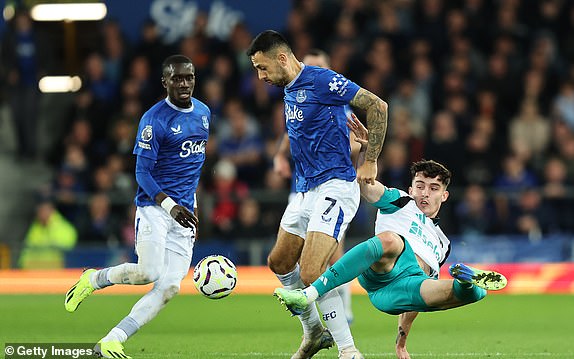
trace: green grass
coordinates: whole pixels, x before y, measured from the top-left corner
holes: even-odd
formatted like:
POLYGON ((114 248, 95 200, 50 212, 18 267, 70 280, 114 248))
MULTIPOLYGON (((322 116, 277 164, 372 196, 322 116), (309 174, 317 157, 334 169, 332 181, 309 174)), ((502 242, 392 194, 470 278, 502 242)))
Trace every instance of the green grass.
MULTIPOLYGON (((562 295, 492 295, 479 303, 448 311, 420 315, 415 322, 408 345, 412 358, 574 358, 574 296, 562 295)), ((289 316, 271 296, 236 295, 220 300, 208 300, 201 296, 177 296, 158 316, 126 343, 126 353, 136 358, 288 358, 299 345, 301 333, 299 321, 289 316)), ((0 342, 96 342, 127 313, 139 296, 110 296, 100 295, 89 298, 73 315, 63 309, 63 296, 35 295, 0 295, 0 342)), ((352 329, 357 345, 367 358, 394 358, 394 342, 396 330, 396 317, 380 313, 371 306, 366 296, 353 296, 355 319, 352 329)), ((337 358, 337 351, 332 349, 318 353, 317 358, 337 358)))

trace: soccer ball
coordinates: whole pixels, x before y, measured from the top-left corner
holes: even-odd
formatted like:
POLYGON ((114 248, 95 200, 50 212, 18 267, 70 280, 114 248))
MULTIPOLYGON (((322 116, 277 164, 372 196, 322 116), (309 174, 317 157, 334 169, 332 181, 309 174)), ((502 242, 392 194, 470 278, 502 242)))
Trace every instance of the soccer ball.
POLYGON ((218 299, 226 297, 232 292, 236 285, 237 281, 237 273, 235 265, 227 258, 221 255, 209 255, 200 260, 194 269, 193 282, 198 291, 206 297, 212 299, 218 299))

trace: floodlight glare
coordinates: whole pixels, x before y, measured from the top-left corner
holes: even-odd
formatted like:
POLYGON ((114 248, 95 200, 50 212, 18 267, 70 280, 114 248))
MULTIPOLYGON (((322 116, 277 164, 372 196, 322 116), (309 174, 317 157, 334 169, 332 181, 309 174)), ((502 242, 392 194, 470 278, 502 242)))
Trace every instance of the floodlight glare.
POLYGON ((79 76, 46 76, 41 78, 38 85, 41 92, 46 93, 55 93, 72 92, 76 92, 82 87, 82 82, 79 76))
POLYGON ((95 21, 103 19, 107 13, 107 8, 105 4, 101 3, 74 3, 56 4, 53 3, 49 4, 39 4, 32 7, 30 14, 33 20, 38 21, 95 21))

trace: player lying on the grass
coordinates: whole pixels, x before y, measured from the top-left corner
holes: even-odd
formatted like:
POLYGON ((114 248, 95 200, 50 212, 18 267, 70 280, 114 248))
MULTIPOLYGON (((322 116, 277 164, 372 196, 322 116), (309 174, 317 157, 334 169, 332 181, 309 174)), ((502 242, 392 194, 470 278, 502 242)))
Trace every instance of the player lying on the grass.
MULTIPOLYGON (((451 266, 448 271, 455 279, 438 279, 439 268, 445 262, 450 250, 450 242, 438 225, 438 213, 442 204, 450 196, 447 190, 452 173, 442 165, 434 161, 423 160, 415 163, 411 167, 412 183, 408 194, 398 189, 386 187, 378 181, 373 185, 361 184, 361 195, 379 209, 375 226, 376 236, 354 247, 307 288, 295 290, 276 289, 275 294, 293 314, 299 314, 324 293, 356 278, 367 292, 372 303, 379 310, 389 314, 399 315, 399 335, 396 348, 397 356, 402 359, 410 357, 406 349, 406 337, 417 312, 444 310, 472 303, 480 300, 486 296, 486 290, 498 290, 506 287, 506 278, 501 274, 491 271, 483 271, 458 263, 451 266)), ((356 119, 349 122, 351 127, 357 126, 356 119)))

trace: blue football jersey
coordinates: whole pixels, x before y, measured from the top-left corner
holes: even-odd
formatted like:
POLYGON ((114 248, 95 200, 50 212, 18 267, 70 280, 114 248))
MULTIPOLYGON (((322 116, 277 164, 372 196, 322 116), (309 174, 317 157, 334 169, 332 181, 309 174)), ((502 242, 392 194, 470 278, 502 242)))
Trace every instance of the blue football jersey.
MULTIPOLYGON (((194 203, 194 197, 200 177, 201 170, 205 160, 205 151, 208 138, 211 114, 209 108, 197 99, 192 98, 192 106, 187 109, 178 108, 166 99, 157 103, 144 114, 140 121, 135 145, 133 153, 138 156, 142 156, 155 161, 155 166, 151 174, 154 179, 162 190, 179 204, 193 211, 194 203)), ((147 195, 142 188, 138 186, 135 202, 137 206, 156 205, 155 201, 147 195)))
POLYGON ((349 109, 348 105, 361 87, 339 74, 331 70, 313 66, 304 66, 299 74, 284 90, 285 115, 287 132, 290 140, 291 153, 295 164, 296 192, 304 192, 334 178, 350 181, 356 179, 356 173, 350 158, 349 129, 346 124, 349 109))

